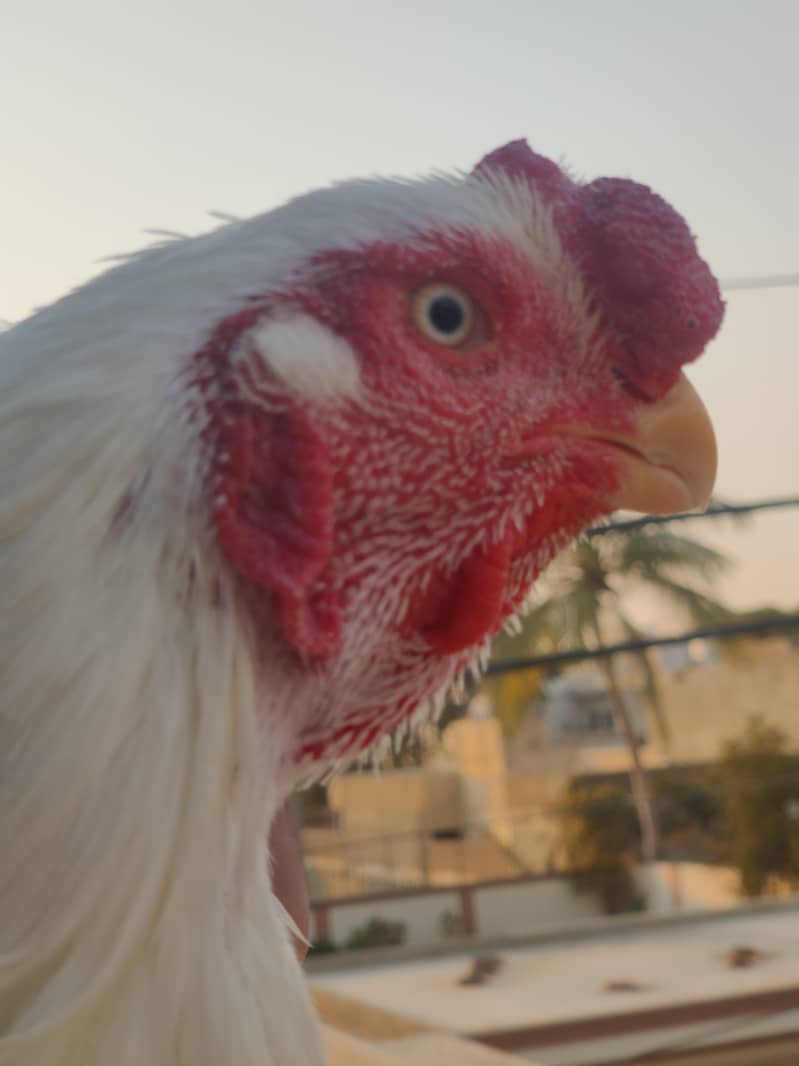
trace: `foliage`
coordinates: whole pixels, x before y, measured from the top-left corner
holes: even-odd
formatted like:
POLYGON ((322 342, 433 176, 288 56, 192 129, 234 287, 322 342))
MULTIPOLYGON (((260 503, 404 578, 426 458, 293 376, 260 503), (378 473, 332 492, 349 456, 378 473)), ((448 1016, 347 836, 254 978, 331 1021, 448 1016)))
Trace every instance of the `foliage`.
POLYGON ((695 771, 689 779, 675 773, 663 772, 656 775, 655 788, 658 816, 663 836, 667 837, 692 829, 710 835, 717 831, 719 808, 712 782, 707 780, 708 775, 706 770, 700 775, 695 771))
POLYGON ((725 744, 716 772, 716 786, 724 834, 726 858, 738 871, 741 895, 754 898, 768 892, 777 879, 792 879, 799 875, 799 825, 794 814, 799 808, 799 761, 790 749, 788 738, 780 729, 770 726, 761 717, 752 717, 741 736, 725 744))
POLYGON ((644 910, 646 903, 635 881, 634 872, 640 851, 640 834, 635 809, 626 790, 613 784, 572 788, 567 796, 562 823, 562 842, 573 889, 580 894, 592 894, 597 896, 605 913, 612 914, 644 910))
MULTIPOLYGON (((712 594, 714 582, 728 568, 727 558, 700 542, 658 527, 644 528, 628 533, 615 533, 579 541, 556 562, 548 577, 549 595, 531 611, 527 623, 528 645, 537 649, 590 648, 619 636, 635 640, 644 636, 625 607, 624 597, 630 590, 645 588, 667 601, 694 624, 702 626, 730 621, 735 615, 712 594)), ((649 650, 634 653, 644 684, 644 694, 663 741, 668 742, 668 725, 663 715, 657 677, 649 650)))
POLYGON ((439 921, 439 925, 442 936, 446 938, 460 937, 464 935, 463 920, 461 915, 453 910, 448 909, 441 913, 439 921))
POLYGON ((346 947, 353 950, 401 945, 406 940, 406 925, 402 922, 392 922, 378 917, 374 917, 361 926, 354 929, 347 940, 346 947))
POLYGON ((307 953, 308 958, 319 956, 327 955, 335 953, 338 949, 336 945, 333 941, 326 939, 318 939, 311 944, 307 953))
POLYGON ((721 858, 722 849, 719 837, 719 807, 708 769, 703 768, 700 773, 695 770, 687 781, 679 771, 675 777, 670 770, 657 772, 654 776, 656 810, 662 845, 662 857, 675 861, 718 862, 721 858))
MULTIPOLYGON (((644 636, 625 607, 624 594, 632 588, 645 588, 668 601, 697 625, 729 621, 734 614, 713 595, 713 583, 727 566, 726 558, 707 545, 659 527, 643 527, 627 532, 606 534, 579 541, 556 561, 546 578, 547 597, 530 611, 525 628, 528 653, 569 648, 589 649, 603 646, 619 636, 634 639, 644 636)), ((658 832, 653 800, 639 752, 640 744, 634 728, 614 659, 600 659, 616 724, 630 751, 632 792, 642 832, 643 861, 653 862, 658 852, 658 832)), ((633 653, 643 682, 643 694, 665 746, 669 743, 668 726, 664 716, 655 667, 648 650, 633 653)))
POLYGON ((332 817, 327 797, 327 785, 316 782, 303 789, 293 792, 290 799, 291 808, 296 824, 303 827, 323 824, 329 824, 332 817))

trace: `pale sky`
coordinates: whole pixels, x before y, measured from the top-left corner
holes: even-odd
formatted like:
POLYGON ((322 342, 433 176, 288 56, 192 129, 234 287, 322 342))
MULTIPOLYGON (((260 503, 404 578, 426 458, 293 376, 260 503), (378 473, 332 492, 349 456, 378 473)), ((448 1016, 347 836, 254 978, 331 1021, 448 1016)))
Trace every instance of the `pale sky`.
MULTIPOLYGON (((269 209, 290 196, 343 177, 380 173, 412 175, 435 169, 468 168, 489 149, 519 136, 589 179, 603 174, 627 176, 652 185, 686 216, 715 272, 723 279, 799 272, 799 4, 792 0, 562 0, 558 1, 382 0, 271 3, 266 0, 140 0, 122 5, 111 0, 3 0, 0 4, 0 147, 0 319, 16 320, 98 271, 101 257, 142 246, 147 227, 194 233, 208 227, 207 208, 245 215, 269 209)), ((718 493, 737 499, 799 493, 799 288, 729 293, 724 331, 692 374, 716 422, 721 453, 718 493)), ((722 539, 740 563, 726 590, 736 603, 798 605, 799 511, 762 518, 722 539)))

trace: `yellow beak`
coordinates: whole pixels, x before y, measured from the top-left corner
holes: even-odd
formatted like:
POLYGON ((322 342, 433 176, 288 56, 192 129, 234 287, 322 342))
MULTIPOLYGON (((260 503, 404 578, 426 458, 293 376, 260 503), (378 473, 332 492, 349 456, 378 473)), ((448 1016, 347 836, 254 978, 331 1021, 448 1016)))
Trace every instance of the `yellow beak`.
POLYGON ((625 453, 625 470, 622 485, 613 503, 615 508, 654 514, 662 514, 685 511, 706 506, 714 485, 717 467, 717 452, 714 431, 707 412, 697 392, 682 373, 677 383, 663 399, 650 407, 644 408, 639 420, 638 430, 629 438, 619 438, 612 441, 625 453))

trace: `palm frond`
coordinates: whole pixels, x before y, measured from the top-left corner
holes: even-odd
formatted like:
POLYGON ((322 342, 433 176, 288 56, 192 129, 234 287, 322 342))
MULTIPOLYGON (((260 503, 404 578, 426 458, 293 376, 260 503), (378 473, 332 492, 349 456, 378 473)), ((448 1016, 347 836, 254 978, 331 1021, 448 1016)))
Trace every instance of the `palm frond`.
POLYGON ((553 593, 549 598, 533 608, 526 619, 525 632, 528 636, 528 650, 541 650, 544 646, 555 649, 570 648, 584 648, 592 646, 591 636, 596 628, 596 622, 601 611, 601 600, 595 588, 582 581, 577 581, 560 591, 553 593))
POLYGON ((713 597, 693 587, 661 573, 648 573, 647 583, 668 599, 688 616, 692 622, 699 627, 714 626, 734 621, 737 617, 736 612, 713 597))
POLYGON ((730 566, 730 562, 724 554, 700 542, 666 530, 658 529, 650 531, 637 531, 626 536, 619 547, 614 569, 617 573, 649 579, 650 574, 665 570, 690 573, 710 583, 730 566))

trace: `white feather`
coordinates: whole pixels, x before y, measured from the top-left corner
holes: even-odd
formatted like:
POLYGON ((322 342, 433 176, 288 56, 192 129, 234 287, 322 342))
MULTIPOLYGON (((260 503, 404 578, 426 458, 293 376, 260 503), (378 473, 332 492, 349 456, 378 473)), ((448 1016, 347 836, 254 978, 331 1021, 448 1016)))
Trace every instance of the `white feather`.
MULTIPOLYGON (((470 227, 504 233, 539 262, 554 263, 551 283, 577 302, 583 292, 556 249, 557 237, 545 211, 531 212, 529 189, 504 181, 438 177, 418 183, 360 181, 301 198, 272 213, 140 253, 79 291, 0 335, 0 857, 0 1066, 317 1066, 324 1060, 281 908, 271 893, 265 851, 270 821, 293 783, 284 771, 298 695, 294 684, 271 677, 214 552, 203 493, 202 424, 186 390, 193 357, 217 322, 261 294, 291 283, 315 252, 384 240, 423 239, 426 230, 470 227)), ((357 365, 351 351, 306 320, 258 325, 250 340, 275 373, 299 392, 349 398, 358 390, 357 365)), ((451 675, 430 676, 440 709, 451 675)), ((367 681, 378 690, 374 660, 367 681)))

